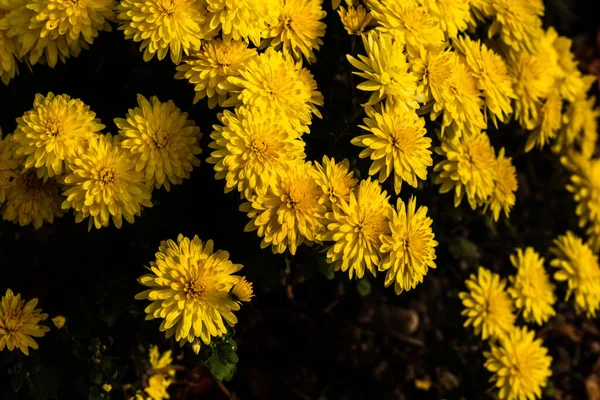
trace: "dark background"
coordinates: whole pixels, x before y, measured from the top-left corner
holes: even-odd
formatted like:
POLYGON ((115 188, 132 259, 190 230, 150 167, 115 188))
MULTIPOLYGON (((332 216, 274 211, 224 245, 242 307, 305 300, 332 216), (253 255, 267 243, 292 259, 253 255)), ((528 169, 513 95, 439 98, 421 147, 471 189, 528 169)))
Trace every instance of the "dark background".
MULTIPOLYGON (((15 352, 0 352, 0 398, 86 399, 93 380, 96 343, 107 346, 101 357, 105 375, 117 374, 114 382, 130 383, 140 379, 134 367, 142 359, 141 348, 154 344, 173 349, 177 364, 185 366, 172 390, 171 398, 227 398, 227 391, 242 399, 447 399, 491 397, 482 354, 485 344, 464 327, 457 293, 464 289, 464 280, 481 264, 505 276, 512 272, 508 257, 516 246, 533 246, 546 258, 551 239, 569 229, 577 231, 573 200, 563 187, 569 177, 550 152, 523 154, 526 135, 514 124, 489 134, 496 149, 504 146, 518 169, 519 189, 510 222, 503 218, 495 225, 465 204, 454 210, 451 194, 438 195, 431 176, 417 191, 404 186, 402 198, 416 192, 419 204, 429 206, 438 245, 437 270, 431 270, 422 285, 400 296, 383 287, 382 275, 358 286, 340 274, 329 280, 320 247, 301 247, 295 257, 271 254, 270 249, 261 250, 257 234, 242 232, 248 218, 237 209, 240 203, 237 193, 223 194, 223 182, 214 180, 212 166, 204 162, 210 151, 207 146, 217 110, 209 110, 204 100, 192 106, 193 88, 188 82, 174 80, 175 66, 168 60, 145 63, 136 43, 126 41, 116 27, 112 33, 101 32, 91 49, 53 69, 37 64, 32 71, 20 63, 20 74, 6 87, 0 85, 0 125, 6 134, 16 127, 15 119, 31 108, 35 93, 66 93, 87 103, 107 127, 105 132, 118 133, 112 120, 136 106, 136 93, 173 101, 202 128, 202 163, 182 185, 153 192, 153 206, 132 224, 87 232, 87 223, 75 224, 71 213, 38 230, 0 222, 0 293, 9 288, 27 298, 38 297, 45 313, 67 316, 67 330, 53 331, 37 341, 41 349, 27 358, 15 352), (143 288, 136 282, 162 241, 181 234, 214 240, 216 248, 227 250, 255 285, 256 297, 240 311, 236 333, 239 361, 235 378, 219 387, 191 355, 165 339, 157 321, 144 322, 144 303, 132 297, 143 288), (429 391, 416 390, 414 380, 428 378, 434 383, 429 391), (18 369, 29 372, 16 393, 18 369)), ((348 157, 360 176, 365 177, 369 162, 356 161, 359 150, 348 142, 358 133, 364 94, 356 90, 345 55, 351 51, 351 39, 325 0, 327 33, 316 64, 310 67, 326 100, 322 120, 314 119, 310 135, 305 136, 308 158, 320 160, 324 153, 337 159, 348 157)), ((551 385, 544 391, 548 398, 583 399, 600 355, 600 336, 596 322, 573 315, 573 305, 557 304, 558 316, 540 331, 554 359, 551 385)), ((575 2, 547 1, 546 23, 575 40, 584 70, 594 72, 598 53, 596 38, 599 24, 592 0, 575 2)), ((110 398, 122 398, 122 391, 115 386, 110 398)), ((564 298, 564 285, 558 285, 558 298, 564 298)))

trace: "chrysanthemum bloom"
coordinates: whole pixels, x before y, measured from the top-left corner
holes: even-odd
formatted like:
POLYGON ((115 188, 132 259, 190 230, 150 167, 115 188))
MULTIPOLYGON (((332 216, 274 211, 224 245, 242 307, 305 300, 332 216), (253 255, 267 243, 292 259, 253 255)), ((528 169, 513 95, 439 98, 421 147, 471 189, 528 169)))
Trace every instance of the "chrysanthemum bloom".
POLYGON ((18 168, 20 161, 18 156, 16 156, 14 152, 16 145, 12 140, 12 136, 8 135, 3 138, 2 133, 0 129, 0 206, 6 199, 6 193, 14 187, 18 174, 18 168))
POLYGON ((435 259, 435 247, 439 244, 434 239, 434 235, 431 227, 432 221, 427 215, 428 207, 420 206, 417 210, 415 197, 411 196, 407 205, 401 199, 397 200, 396 210, 392 209, 392 214, 390 222, 390 233, 382 236, 381 253, 387 253, 379 266, 379 271, 387 271, 385 279, 385 286, 394 285, 394 290, 397 295, 414 288, 421 283, 429 268, 436 268, 435 259))
POLYGON ((339 16, 342 23, 348 34, 353 35, 359 35, 363 33, 363 32, 372 20, 372 16, 362 5, 358 5, 358 7, 349 6, 347 10, 342 6, 338 11, 339 16))
POLYGON ((314 114, 321 119, 321 115, 316 106, 323 106, 323 96, 317 89, 317 85, 309 71, 285 57, 282 53, 269 48, 256 59, 249 62, 244 70, 240 71, 241 77, 229 77, 225 86, 228 90, 238 92, 236 99, 241 100, 244 105, 257 108, 263 112, 267 110, 272 110, 281 118, 288 118, 294 129, 308 133, 312 115, 314 114))
MULTIPOLYGON (((439 86, 439 91, 432 91, 435 101, 431 115, 432 120, 437 118, 441 113, 443 115, 441 132, 443 136, 454 137, 458 137, 466 135, 475 135, 487 127, 482 108, 484 104, 478 86, 478 82, 466 63, 462 58, 451 52, 453 60, 449 77, 439 86)), ((430 81, 435 81, 433 77, 430 70, 430 81)))
POLYGON ((380 250, 382 243, 381 237, 391 232, 389 224, 391 207, 389 203, 389 197, 377 182, 369 179, 362 181, 350 194, 349 202, 340 198, 331 212, 327 213, 327 229, 323 234, 323 240, 334 242, 327 252, 327 262, 333 264, 336 271, 348 272, 350 277, 362 278, 367 271, 375 275, 382 256, 380 250))
POLYGON ((7 348, 10 352, 17 348, 22 351, 25 355, 29 355, 29 348, 38 349, 38 343, 32 338, 37 337, 42 337, 51 329, 39 323, 45 321, 49 315, 42 313, 42 309, 36 308, 39 299, 35 298, 27 302, 21 299, 21 294, 14 295, 11 289, 7 289, 5 294, 0 301, 0 352, 7 348))
POLYGON ((9 36, 17 38, 19 55, 26 58, 32 65, 41 60, 46 61, 51 67, 55 66, 59 58, 63 62, 70 56, 77 56, 82 49, 86 49, 98 35, 100 31, 111 31, 110 21, 115 19, 114 9, 116 4, 114 0, 74 1, 67 0, 32 0, 32 1, 12 3, 11 11, 6 15, 5 27, 9 36))
POLYGON ((225 42, 220 39, 213 39, 202 44, 200 50, 191 56, 183 59, 183 63, 177 67, 176 79, 187 79, 194 87, 195 93, 194 104, 207 96, 209 108, 213 109, 216 105, 223 106, 229 97, 229 91, 221 84, 229 77, 240 76, 240 72, 251 59, 258 57, 256 50, 248 48, 248 43, 241 41, 233 41, 225 42))
POLYGON ((424 104, 434 100, 442 103, 442 94, 447 80, 450 78, 455 60, 455 53, 451 51, 447 50, 440 51, 436 50, 427 51, 422 49, 417 57, 411 57, 412 69, 419 77, 418 84, 418 92, 422 93, 420 102, 424 104))
POLYGON ((367 117, 364 121, 365 125, 360 127, 370 133, 352 138, 351 143, 359 147, 365 147, 358 156, 362 158, 369 158, 373 161, 369 170, 369 175, 378 174, 378 180, 383 183, 393 171, 394 187, 396 194, 400 193, 402 182, 406 182, 413 187, 417 187, 418 183, 417 178, 425 180, 427 176, 427 168, 433 164, 431 156, 431 139, 426 137, 425 120, 417 115, 415 111, 399 105, 383 105, 380 112, 371 107, 366 108, 367 117))
POLYGON ((584 244, 580 238, 569 231, 565 235, 561 235, 553 241, 555 246, 549 250, 556 256, 551 262, 551 266, 559 269, 554 274, 554 278, 558 281, 566 281, 568 285, 567 294, 565 300, 568 300, 574 294, 575 310, 577 314, 585 312, 588 318, 596 317, 596 312, 600 307, 600 267, 598 263, 598 258, 592 251, 588 245, 584 244))
POLYGON ((561 71, 558 81, 558 87, 562 98, 570 102, 572 102, 579 98, 584 97, 589 88, 587 80, 582 74, 579 68, 578 63, 573 52, 571 51, 572 43, 571 39, 559 35, 554 42, 553 45, 558 55, 558 64, 561 71))
POLYGON ((489 29, 488 34, 490 38, 498 34, 501 40, 517 52, 525 51, 534 54, 538 51, 536 44, 538 38, 542 33, 542 22, 541 18, 544 13, 544 5, 542 0, 530 0, 526 1, 516 0, 495 0, 489 2, 485 13, 495 18, 489 29))
POLYGON ((524 129, 532 130, 541 123, 541 117, 538 111, 542 103, 555 88, 555 82, 560 73, 558 65, 558 54, 552 45, 556 38, 555 33, 549 30, 536 41, 538 48, 536 56, 522 51, 509 51, 506 58, 510 74, 513 78, 515 95, 516 95, 514 107, 515 117, 524 129))
POLYGON ((341 199, 349 201, 350 194, 358 181, 353 176, 353 172, 349 172, 349 162, 346 158, 342 162, 336 163, 334 159, 323 155, 322 163, 315 162, 314 172, 313 176, 317 184, 322 190, 322 195, 319 201, 324 204, 330 209, 332 205, 337 203, 341 199))
POLYGON ((235 301, 247 302, 251 301, 251 298, 254 297, 253 291, 253 287, 252 283, 247 281, 244 276, 240 281, 233 286, 230 292, 230 297, 233 297, 235 301))
POLYGON ((427 13, 438 22, 441 28, 446 34, 447 37, 452 38, 456 37, 458 33, 466 30, 472 20, 470 9, 470 0, 420 0, 420 2, 427 13))
POLYGON ((519 248, 510 257, 511 264, 518 270, 515 275, 509 277, 510 286, 508 292, 514 300, 516 308, 521 311, 525 321, 529 323, 536 323, 541 326, 556 314, 553 307, 556 300, 554 293, 554 286, 550 281, 544 267, 544 258, 539 255, 532 247, 528 247, 524 250, 519 248))
POLYGON ((446 193, 454 188, 454 204, 457 208, 465 194, 472 210, 486 202, 494 192, 495 182, 494 183, 495 170, 497 163, 494 151, 485 132, 472 136, 464 136, 460 139, 452 141, 442 140, 441 147, 435 149, 437 153, 446 157, 446 159, 436 164, 433 171, 438 173, 434 182, 441 185, 439 193, 446 193))
POLYGON ((63 215, 61 208, 62 197, 60 195, 60 187, 53 178, 49 179, 45 181, 37 177, 35 171, 27 171, 17 176, 14 187, 8 192, 6 200, 2 209, 2 216, 4 220, 10 221, 21 226, 33 225, 35 229, 39 229, 44 223, 53 223, 55 218, 63 215))
POLYGON ((365 2, 373 17, 380 25, 379 30, 390 33, 398 39, 400 43, 405 44, 408 54, 412 56, 417 56, 422 47, 426 49, 439 48, 444 45, 445 35, 437 19, 433 18, 417 0, 366 0, 365 2))
POLYGON ((323 0, 278 0, 278 18, 276 23, 268 27, 265 35, 267 39, 260 46, 265 46, 269 45, 277 50, 281 50, 286 56, 290 56, 297 62, 302 61, 303 56, 309 63, 313 63, 317 60, 314 51, 319 49, 323 43, 322 38, 325 34, 326 25, 321 20, 326 16, 326 12, 322 9, 321 5, 323 0))
POLYGON ((566 189, 573 194, 576 205, 575 212, 579 218, 579 227, 582 228, 590 224, 595 224, 600 223, 600 158, 589 159, 580 157, 577 162, 573 162, 569 167, 573 172, 570 179, 570 183, 566 185, 566 189))
POLYGON ((262 110, 242 106, 235 109, 234 113, 227 110, 217 116, 222 125, 213 125, 214 130, 211 134, 212 141, 209 146, 213 151, 207 162, 214 165, 216 179, 225 179, 225 193, 236 189, 244 196, 249 199, 252 193, 265 194, 268 187, 276 184, 277 178, 290 166, 303 163, 306 156, 304 152, 305 143, 300 139, 298 134, 291 129, 288 122, 279 115, 268 109, 262 110))
POLYGON ((497 127, 497 120, 505 124, 512 113, 512 107, 511 102, 515 97, 512 79, 508 72, 504 59, 478 40, 473 40, 466 36, 462 36, 453 41, 453 46, 465 56, 465 60, 470 70, 477 81, 477 86, 483 93, 487 110, 493 122, 497 127))
POLYGON ((17 120, 18 125, 13 135, 13 140, 18 143, 16 153, 25 156, 25 169, 36 168, 38 177, 47 178, 62 174, 78 151, 87 147, 87 141, 104 128, 92 110, 79 99, 73 99, 67 95, 55 95, 51 92, 46 96, 37 93, 34 101, 33 108, 17 120))
POLYGON ((506 281, 497 274, 479 266, 477 277, 474 273, 464 282, 469 292, 460 292, 459 296, 465 309, 460 313, 468 319, 464 322, 464 327, 473 326, 476 335, 481 335, 483 340, 490 338, 500 338, 506 335, 514 323, 515 319, 513 312, 513 304, 510 297, 506 291, 506 281))
POLYGON ((557 92, 552 92, 540 108, 539 114, 541 118, 540 124, 528 137, 525 146, 525 151, 527 152, 531 151, 534 147, 542 148, 557 136, 557 133, 562 126, 563 121, 562 110, 563 103, 561 97, 557 92))
POLYGON ((403 43, 389 34, 376 31, 372 31, 362 36, 366 56, 359 54, 357 59, 347 54, 348 61, 360 72, 352 72, 367 80, 357 85, 358 90, 372 92, 367 104, 373 105, 387 98, 389 101, 415 109, 419 107, 417 92, 417 85, 418 75, 409 70, 410 66, 406 58, 403 43))
POLYGON ((156 54, 159 60, 164 59, 169 51, 172 62, 179 64, 182 58, 182 53, 187 55, 192 51, 196 51, 200 48, 200 44, 205 32, 203 27, 206 10, 202 1, 192 0, 122 0, 118 6, 118 19, 122 21, 118 30, 123 30, 126 39, 132 39, 136 42, 142 42, 139 51, 143 50, 143 61, 149 61, 156 54))
POLYGON ((129 157, 135 164, 135 170, 143 172, 147 185, 158 189, 164 186, 166 190, 170 191, 170 185, 182 184, 183 179, 188 179, 193 168, 200 165, 200 160, 195 156, 202 152, 198 142, 202 136, 200 130, 188 116, 187 112, 183 112, 170 100, 165 103, 160 102, 154 95, 149 101, 139 93, 137 97, 139 107, 129 110, 126 119, 116 118, 115 123, 119 129, 120 141, 120 147, 129 153, 129 157))
POLYGON ((135 170, 136 166, 129 153, 116 144, 111 135, 99 135, 89 141, 88 150, 80 152, 71 165, 72 171, 63 179, 67 187, 63 194, 66 198, 61 206, 65 211, 73 207, 77 223, 89 217, 88 229, 94 226, 98 229, 102 227, 108 227, 111 217, 116 228, 121 228, 123 218, 130 223, 134 223, 134 217, 140 215, 142 207, 152 207, 150 189, 143 180, 143 174, 135 170))
POLYGON ((488 206, 491 211, 494 221, 498 221, 501 212, 504 211, 505 216, 508 218, 511 209, 514 205, 516 201, 515 193, 518 188, 518 183, 516 169, 513 164, 510 157, 505 157, 505 153, 504 148, 501 148, 498 154, 494 168, 494 189, 486 205, 486 210, 488 206))
POLYGON ((270 186, 265 194, 259 194, 240 206, 240 211, 247 213, 251 220, 245 227, 245 232, 256 231, 262 239, 261 248, 271 247, 274 254, 283 253, 287 248, 293 256, 296 252, 297 247, 306 242, 318 242, 320 233, 324 230, 324 217, 326 206, 319 202, 322 192, 313 177, 314 173, 309 170, 315 168, 309 163, 300 163, 289 167, 284 173, 277 177, 275 184, 270 186))
POLYGON ((493 374, 491 380, 499 390, 498 396, 499 400, 534 400, 542 397, 542 391, 552 373, 550 367, 553 359, 548 355, 548 351, 542 344, 541 339, 535 339, 535 332, 529 330, 525 327, 513 327, 508 334, 496 343, 490 343, 491 351, 483 353, 486 359, 485 368, 493 374))
POLYGON ((588 98, 582 97, 577 99, 568 105, 563 116, 563 129, 559 132, 553 146, 553 151, 558 152, 565 151, 573 146, 574 144, 578 145, 580 152, 584 157, 589 158, 593 156, 596 150, 596 145, 598 137, 598 122, 597 120, 600 115, 600 109, 596 108, 596 99, 593 97, 588 98))
POLYGON ((150 376, 148 380, 148 385, 143 389, 138 390, 135 396, 134 400, 158 400, 169 399, 168 388, 173 382, 176 371, 171 367, 172 359, 170 350, 166 351, 161 356, 157 346, 150 346, 149 353, 150 368, 148 372, 150 376))
MULTIPOLYGON (((9 81, 14 77, 18 70, 16 58, 15 59, 16 51, 16 47, 15 40, 7 36, 6 32, 0 29, 0 79, 4 84, 8 85, 9 81)), ((6 12, 0 9, 0 21, 6 12)))
POLYGON ((138 282, 149 288, 134 297, 138 300, 149 300, 153 302, 144 310, 147 314, 146 320, 161 319, 160 331, 166 331, 166 338, 173 336, 181 345, 194 342, 197 337, 205 344, 210 344, 212 338, 221 336, 227 332, 226 324, 232 328, 238 321, 233 312, 240 309, 239 304, 230 298, 229 293, 232 287, 240 281, 241 277, 233 275, 244 267, 240 264, 235 264, 230 261, 228 252, 221 250, 214 251, 212 239, 204 243, 196 236, 192 240, 180 234, 176 243, 172 240, 162 241, 154 261, 150 261, 150 273, 139 277, 138 282))

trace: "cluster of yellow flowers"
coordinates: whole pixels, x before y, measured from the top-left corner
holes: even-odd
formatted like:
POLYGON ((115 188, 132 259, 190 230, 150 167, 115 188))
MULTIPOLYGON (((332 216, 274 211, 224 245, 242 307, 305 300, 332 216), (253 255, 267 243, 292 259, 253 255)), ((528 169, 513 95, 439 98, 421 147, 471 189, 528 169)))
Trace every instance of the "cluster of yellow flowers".
POLYGON ((173 383, 176 372, 172 365, 173 360, 171 354, 171 350, 166 351, 161 355, 157 346, 150 346, 149 351, 149 359, 150 365, 147 372, 147 384, 144 388, 137 391, 131 400, 158 400, 169 399, 168 388, 173 383))
POLYGON ((3 219, 25 226, 32 224, 36 229, 60 216, 69 209, 73 209, 77 223, 89 218, 89 229, 107 227, 111 219, 116 227, 121 227, 123 218, 131 224, 144 207, 152 207, 151 196, 153 188, 170 190, 170 185, 180 184, 201 161, 196 157, 201 151, 199 146, 200 130, 171 100, 163 104, 155 96, 149 100, 138 94, 138 107, 130 110, 126 118, 114 119, 120 133, 116 136, 100 133, 105 128, 86 104, 69 96, 50 93, 46 96, 37 94, 32 108, 17 120, 17 128, 13 134, 0 139, 0 209, 3 219))
MULTIPOLYGON (((466 281, 468 291, 458 294, 464 307, 462 314, 466 317, 465 326, 472 326, 475 333, 485 340, 491 338, 491 352, 485 352, 486 368, 495 374, 493 378, 499 390, 499 398, 507 399, 539 398, 549 376, 551 359, 540 340, 534 340, 534 332, 515 325, 516 319, 515 310, 519 311, 526 323, 542 325, 556 314, 553 306, 556 301, 554 288, 544 268, 544 259, 530 246, 524 250, 519 248, 509 259, 517 271, 507 281, 489 270, 482 267, 466 281)), ((559 282, 566 281, 568 286, 565 301, 573 296, 576 314, 585 312, 588 317, 595 317, 600 305, 600 267, 597 257, 581 239, 569 231, 554 240, 554 245, 550 250, 554 257, 549 264, 558 270, 554 273, 554 279, 559 282)))

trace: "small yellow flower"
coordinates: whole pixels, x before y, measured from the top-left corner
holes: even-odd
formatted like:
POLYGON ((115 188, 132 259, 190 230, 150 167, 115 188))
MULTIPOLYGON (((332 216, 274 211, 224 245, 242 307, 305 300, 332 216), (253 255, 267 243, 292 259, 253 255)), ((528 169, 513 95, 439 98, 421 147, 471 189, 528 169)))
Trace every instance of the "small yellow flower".
POLYGON ((100 135, 89 142, 89 148, 85 151, 81 151, 71 165, 72 170, 64 179, 67 188, 63 194, 66 198, 61 206, 64 211, 73 207, 77 223, 89 217, 88 230, 93 226, 97 229, 108 226, 111 219, 117 228, 121 227, 123 218, 130 223, 134 223, 134 217, 141 215, 142 207, 152 207, 150 190, 143 180, 143 174, 135 170, 136 166, 126 151, 120 147, 111 135, 100 135))
POLYGON ((580 158, 573 162, 569 167, 573 172, 570 179, 570 183, 566 185, 566 189, 571 192, 576 203, 575 213, 579 218, 579 227, 583 228, 589 225, 600 224, 600 158, 586 159, 588 158, 580 158))
POLYGON ((513 327, 506 336, 502 337, 498 343, 490 342, 491 351, 483 353, 486 359, 485 368, 493 374, 491 380, 499 390, 498 396, 499 400, 531 400, 541 398, 543 389, 552 373, 550 368, 552 359, 548 354, 548 350, 542 345, 541 339, 535 339, 535 332, 523 327, 513 327))
POLYGON ((112 385, 106 383, 102 385, 102 389, 106 392, 108 393, 109 392, 112 390, 112 385))
POLYGON ((365 126, 359 126, 370 133, 355 137, 350 141, 354 145, 365 148, 359 155, 360 159, 369 157, 373 161, 369 170, 369 175, 378 174, 378 180, 383 183, 393 172, 395 194, 400 193, 402 183, 406 182, 413 187, 418 187, 418 178, 424 181, 427 177, 427 168, 433 164, 431 156, 431 139, 425 136, 426 132, 424 118, 419 117, 415 111, 399 105, 395 106, 382 105, 380 113, 372 107, 366 106, 367 118, 364 119, 365 126))
POLYGON ((531 151, 535 146, 541 149, 552 140, 556 137, 557 133, 562 126, 563 119, 562 112, 563 101, 557 92, 554 92, 545 100, 538 113, 541 117, 541 124, 529 135, 525 145, 525 151, 527 152, 531 151))
POLYGON ((0 352, 7 348, 9 352, 17 348, 22 351, 25 355, 29 355, 29 347, 37 351, 38 345, 33 337, 42 337, 51 329, 39 323, 46 320, 49 315, 42 313, 42 309, 36 308, 38 301, 37 297, 25 303, 20 294, 14 295, 11 289, 7 289, 6 293, 2 298, 0 304, 0 352))
POLYGON ((317 185, 321 187, 323 193, 319 201, 323 204, 327 205, 329 211, 332 205, 336 203, 341 199, 348 201, 351 192, 355 186, 358 180, 353 177, 353 172, 349 172, 349 162, 346 158, 342 162, 336 163, 334 159, 323 155, 322 163, 315 162, 315 167, 313 176, 317 185))
POLYGON ((372 16, 362 5, 358 5, 358 7, 349 6, 347 10, 343 7, 339 7, 338 13, 342 23, 348 34, 353 35, 361 35, 366 28, 372 21, 372 16))
POLYGON ((155 256, 155 260, 150 262, 149 273, 140 277, 137 281, 148 288, 134 297, 138 300, 150 300, 151 304, 144 310, 147 314, 146 319, 161 319, 160 331, 166 331, 166 337, 175 336, 176 340, 182 344, 194 342, 196 338, 200 338, 204 344, 210 344, 213 337, 219 337, 227 332, 226 324, 232 328, 238 321, 233 312, 239 310, 239 304, 230 298, 229 293, 232 287, 239 282, 240 277, 233 275, 244 267, 240 264, 233 264, 229 259, 229 253, 221 250, 213 251, 213 242, 210 240, 204 243, 196 236, 192 240, 179 234, 176 242, 170 240, 162 242, 155 256))
POLYGON ((534 54, 538 51, 536 44, 538 38, 542 33, 542 22, 541 18, 544 13, 544 6, 542 0, 530 0, 526 1, 516 0, 496 0, 488 2, 489 6, 484 10, 486 14, 495 18, 488 31, 490 39, 498 33, 501 40, 517 52, 527 52, 534 54))
POLYGON ((558 62, 561 72, 557 84, 562 98, 570 102, 574 102, 578 99, 583 98, 589 89, 589 78, 582 75, 574 54, 571 50, 572 44, 571 39, 559 35, 554 42, 554 47, 558 55, 558 62))
POLYGON ((576 145, 579 147, 581 153, 587 158, 591 158, 596 153, 596 145, 598 137, 598 117, 600 117, 600 109, 596 108, 596 99, 593 97, 581 97, 568 105, 563 116, 563 129, 559 133, 552 149, 556 152, 566 151, 576 145))
POLYGON ((60 205, 63 199, 60 195, 60 188, 56 181, 52 178, 45 181, 37 177, 35 171, 28 171, 20 174, 16 179, 15 185, 9 192, 2 208, 2 216, 4 220, 10 221, 21 226, 25 226, 32 224, 35 229, 39 229, 44 223, 53 223, 55 218, 64 215, 60 205))
POLYGON ((588 318, 596 317, 596 313, 600 306, 600 267, 598 263, 598 258, 592 251, 579 237, 575 236, 572 232, 568 231, 565 235, 560 236, 554 240, 554 246, 551 251, 555 257, 549 264, 559 270, 554 273, 554 278, 558 281, 566 281, 568 285, 567 293, 565 300, 568 300, 574 294, 575 310, 577 314, 585 312, 588 318))
POLYGON ((191 56, 183 59, 183 63, 177 67, 176 79, 186 79, 193 85, 196 93, 193 102, 194 104, 207 96, 209 108, 214 109, 216 105, 223 106, 229 98, 229 91, 223 85, 228 77, 239 77, 241 71, 249 61, 258 57, 257 49, 249 48, 247 43, 240 41, 223 41, 219 39, 214 39, 203 43, 199 51, 191 56))
POLYGON ((66 322, 66 318, 64 316, 60 315, 51 319, 52 322, 57 329, 59 329, 63 328, 66 322))
POLYGON ((129 110, 126 119, 116 118, 114 122, 119 129, 120 146, 134 163, 136 171, 144 172, 146 184, 157 189, 164 187, 169 192, 171 184, 176 185, 181 184, 184 179, 188 179, 193 168, 200 165, 200 160, 195 156, 202 152, 198 142, 202 136, 200 130, 188 116, 187 112, 183 112, 170 100, 165 103, 160 102, 154 95, 149 101, 139 93, 137 97, 139 107, 129 110))
POLYGON ((535 322, 539 325, 543 325, 548 319, 556 314, 553 307, 556 300, 554 293, 554 285, 550 283, 549 278, 544 268, 544 259, 531 247, 527 247, 524 251, 520 248, 516 249, 516 253, 510 256, 511 264, 518 270, 514 276, 509 277, 510 286, 508 292, 514 300, 517 309, 522 310, 524 320, 529 323, 535 322))
POLYGON ((118 30, 123 30, 126 39, 132 39, 136 42, 142 42, 140 48, 143 52, 144 61, 150 61, 156 53, 159 60, 164 59, 169 51, 172 62, 179 64, 182 58, 182 53, 187 55, 192 51, 198 51, 205 32, 203 27, 206 10, 202 2, 194 0, 144 0, 140 1, 124 0, 118 4, 118 18, 121 22, 118 30))
POLYGON ((333 208, 333 212, 328 212, 326 216, 328 222, 327 229, 322 236, 323 240, 334 242, 327 252, 327 262, 334 265, 335 270, 347 271, 351 280, 355 274, 360 280, 367 271, 375 275, 382 256, 380 251, 383 235, 390 233, 389 221, 391 207, 389 203, 389 197, 377 182, 369 179, 361 181, 350 194, 349 202, 340 198, 333 208))
POLYGON ((252 283, 247 281, 245 278, 241 278, 239 282, 234 285, 231 290, 231 296, 237 301, 245 302, 249 302, 254 295, 253 292, 253 287, 252 283))
POLYGON ((409 107, 415 109, 419 107, 418 101, 417 86, 418 75, 410 71, 410 66, 405 55, 403 43, 389 34, 376 31, 372 31, 362 35, 366 55, 358 55, 358 59, 347 54, 348 61, 360 72, 352 72, 367 81, 358 84, 357 89, 372 92, 367 104, 373 105, 387 98, 391 102, 398 102, 400 106, 409 107))
POLYGON ((242 106, 235 109, 233 113, 227 110, 217 116, 223 125, 213 125, 214 130, 211 134, 212 141, 209 146, 213 151, 207 162, 214 165, 216 179, 225 179, 225 193, 236 189, 244 196, 249 199, 252 193, 265 194, 268 187, 276 184, 277 179, 288 167, 303 163, 305 158, 304 148, 305 144, 300 138, 298 132, 294 132, 286 119, 282 118, 271 110, 261 110, 242 106))
POLYGON ((327 208, 319 201, 323 193, 313 177, 315 173, 310 171, 314 167, 309 163, 302 163, 291 166, 278 177, 274 185, 269 186, 265 194, 259 194, 240 206, 240 211, 247 213, 251 220, 245 227, 246 232, 257 230, 258 236, 262 238, 261 248, 271 247, 274 254, 283 253, 287 248, 293 256, 300 244, 318 241, 321 233, 324 229, 324 215, 327 208))
POLYGON ((13 140, 19 144, 15 153, 25 156, 24 166, 27 169, 36 167, 38 177, 46 178, 61 175, 79 151, 86 148, 90 139, 104 128, 94 112, 79 99, 73 99, 67 95, 55 95, 51 92, 46 96, 36 94, 32 110, 27 112, 17 120, 18 125, 13 135, 13 140))
POLYGON ((268 45, 278 50, 282 50, 285 56, 290 56, 296 61, 302 61, 303 56, 309 63, 313 63, 317 60, 313 50, 318 50, 323 43, 322 38, 325 34, 326 25, 321 21, 326 15, 321 6, 322 0, 278 0, 279 4, 279 13, 277 23, 268 27, 266 35, 267 39, 261 46, 268 45))
POLYGON ((434 235, 431 227, 432 221, 427 215, 427 207, 422 206, 417 209, 415 196, 411 197, 406 205, 401 199, 397 200, 396 210, 392 209, 392 214, 390 222, 390 233, 382 236, 381 253, 387 253, 379 266, 379 271, 387 271, 385 279, 385 287, 394 284, 394 290, 397 295, 414 288, 421 283, 429 268, 436 269, 435 258, 435 248, 439 242, 434 240, 434 235))
POLYGON ((503 338, 513 325, 516 317, 513 313, 513 304, 510 297, 505 289, 506 285, 506 281, 497 274, 490 271, 482 267, 479 267, 477 277, 474 273, 464 282, 469 292, 464 292, 458 293, 464 307, 464 309, 461 314, 467 317, 464 327, 473 326, 476 335, 481 335, 483 340, 490 338, 503 338))
POLYGON ((465 194, 472 209, 485 203, 494 191, 495 184, 494 179, 497 162, 493 149, 486 134, 483 132, 478 135, 472 136, 464 136, 460 139, 452 141, 442 140, 441 147, 435 149, 438 154, 444 155, 446 159, 436 164, 433 171, 438 173, 434 182, 441 185, 439 193, 446 193, 454 188, 454 204, 457 208, 465 194))
POLYGON ((491 211, 494 221, 498 221, 501 212, 504 211, 506 217, 508 218, 510 211, 515 204, 516 200, 515 192, 517 191, 518 185, 516 170, 512 162, 510 157, 505 157, 505 153, 504 148, 501 148, 495 163, 493 180, 494 182, 494 189, 486 204, 486 210, 488 206, 491 211))
POLYGON ((465 31, 472 20, 470 9, 470 0, 420 0, 424 10, 434 19, 437 20, 441 28, 446 34, 447 37, 452 38, 456 37, 459 32, 465 31))

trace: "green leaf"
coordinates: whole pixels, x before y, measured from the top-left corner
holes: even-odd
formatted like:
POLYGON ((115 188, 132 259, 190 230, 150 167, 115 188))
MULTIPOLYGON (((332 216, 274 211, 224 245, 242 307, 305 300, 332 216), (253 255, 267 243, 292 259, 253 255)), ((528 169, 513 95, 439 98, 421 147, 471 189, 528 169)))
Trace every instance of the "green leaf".
POLYGON ((364 279, 361 279, 357 280, 356 285, 357 290, 359 294, 363 297, 364 297, 368 296, 371 292, 372 287, 368 279, 362 278, 364 279))
POLYGON ((238 358, 236 352, 237 346, 233 340, 230 339, 223 342, 218 345, 216 351, 218 359, 224 364, 234 364, 238 362, 238 358), (231 345, 230 341, 233 342, 234 345, 231 345))
POLYGON ((319 257, 319 272, 329 280, 335 279, 335 275, 332 264, 327 263, 324 257, 319 257))
POLYGON ((103 375, 102 377, 102 373, 99 369, 93 368, 95 369, 90 370, 89 377, 91 383, 95 385, 99 385, 102 383, 103 375))
POLYGON ((216 355, 213 355, 209 361, 208 366, 213 376, 217 379, 223 381, 229 381, 232 379, 236 369, 236 364, 226 364, 222 363, 216 355))

